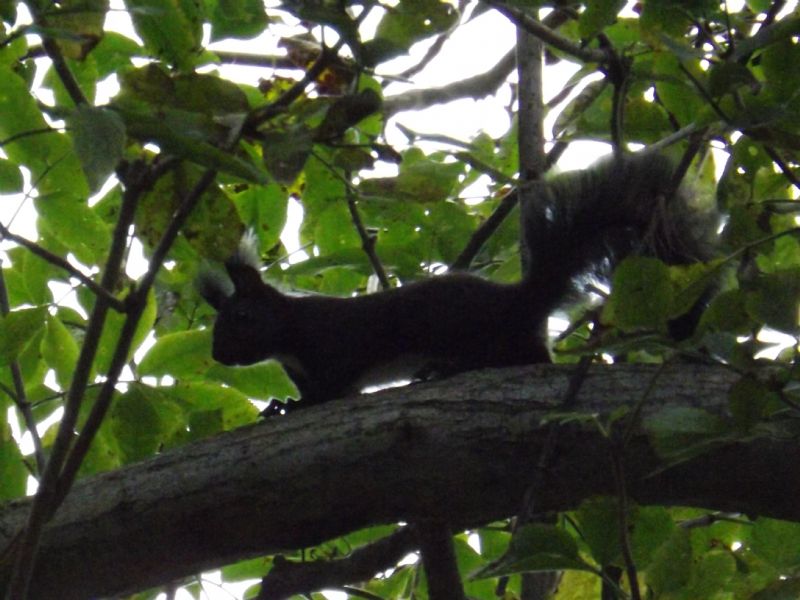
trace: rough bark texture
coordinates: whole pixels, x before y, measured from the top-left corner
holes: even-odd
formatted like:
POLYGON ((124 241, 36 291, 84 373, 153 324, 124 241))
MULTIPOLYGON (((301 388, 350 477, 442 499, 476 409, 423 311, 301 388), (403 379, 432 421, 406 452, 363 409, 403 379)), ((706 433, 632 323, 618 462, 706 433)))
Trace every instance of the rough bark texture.
MULTIPOLYGON (((546 365, 470 373, 449 379, 333 402, 170 451, 150 460, 80 481, 45 532, 31 596, 40 600, 103 596, 147 587, 250 556, 311 545, 369 525, 413 520, 414 516, 446 513, 455 527, 474 526, 517 513, 548 427, 559 427, 557 459, 536 499, 543 510, 570 508, 589 495, 613 491, 607 446, 592 423, 541 424, 542 417, 555 410, 569 383, 570 367, 546 365)), ((629 446, 625 462, 629 493, 640 503, 684 504, 799 520, 800 442, 765 440, 729 446, 653 476, 659 463, 645 436, 637 433, 629 446)), ((664 406, 693 406, 723 412, 728 388, 735 376, 724 369, 679 365, 660 372, 644 409, 645 416, 664 406)), ((576 402, 576 411, 606 413, 640 399, 658 371, 641 365, 592 368, 576 402)), ((24 521, 29 503, 23 499, 0 508, 0 547, 6 547, 24 521)), ((0 589, 7 579, 7 560, 0 565, 0 589)))

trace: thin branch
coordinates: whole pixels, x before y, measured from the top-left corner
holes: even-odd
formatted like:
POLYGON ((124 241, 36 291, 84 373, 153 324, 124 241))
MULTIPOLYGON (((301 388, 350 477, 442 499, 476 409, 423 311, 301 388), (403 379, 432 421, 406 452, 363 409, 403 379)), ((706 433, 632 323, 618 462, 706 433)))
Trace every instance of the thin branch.
POLYGON ((600 50, 595 50, 584 48, 568 39, 561 36, 545 25, 529 16, 519 9, 506 5, 501 0, 485 0, 486 3, 508 18, 518 27, 532 34, 546 44, 555 48, 560 51, 584 62, 595 63, 604 63, 607 59, 606 53, 600 50))
POLYGON ((294 84, 276 100, 270 104, 255 110, 249 115, 243 128, 246 131, 254 130, 261 124, 271 119, 279 114, 304 93, 305 89, 319 76, 344 44, 344 38, 342 38, 331 48, 323 47, 318 58, 306 72, 301 80, 294 84))
POLYGON ((45 133, 58 133, 58 129, 50 127, 45 127, 36 129, 23 131, 12 135, 4 139, 0 140, 0 148, 24 138, 45 133))
POLYGON ((12 241, 25 248, 37 256, 53 265, 66 271, 72 276, 76 278, 94 293, 98 297, 102 296, 109 306, 118 312, 125 312, 124 304, 112 294, 88 276, 84 274, 62 257, 56 255, 37 244, 23 237, 13 233, 6 227, 0 223, 0 236, 5 239, 12 241))
POLYGON ((330 561, 320 561, 301 563, 290 562, 285 560, 276 560, 272 569, 262 580, 261 589, 256 600, 281 600, 293 595, 308 593, 325 588, 334 588, 371 578, 377 573, 393 567, 404 557, 416 549, 416 538, 411 528, 405 527, 382 539, 354 551, 346 558, 330 561))
POLYGON ((367 256, 372 268, 380 283, 383 290, 389 289, 391 285, 385 270, 375 250, 376 240, 375 236, 369 234, 364 225, 357 207, 355 196, 352 189, 348 186, 346 194, 348 209, 350 213, 353 224, 361 240, 362 248, 367 256))
POLYGON ((625 479, 625 474, 621 454, 618 449, 612 447, 611 451, 612 467, 617 500, 618 533, 620 546, 632 600, 641 600, 641 592, 639 588, 637 570, 633 558, 629 533, 628 498, 625 479))
POLYGON ((786 178, 796 189, 800 190, 800 181, 791 168, 782 158, 772 146, 764 145, 764 149, 773 162, 777 165, 786 178))
MULTIPOLYGON (((477 228, 460 254, 450 266, 451 270, 467 270, 475 257, 483 246, 499 227, 518 203, 518 189, 514 189, 503 197, 494 212, 477 228)), ((545 162, 545 172, 553 166, 568 145, 563 142, 557 142, 546 155, 545 162)))
MULTIPOLYGON (((59 475, 74 437, 74 431, 109 307, 104 296, 98 296, 89 321, 71 385, 66 397, 64 411, 51 451, 47 465, 32 503, 24 534, 21 539, 6 597, 11 600, 25 600, 43 528, 57 507, 56 499, 59 475)), ((113 234, 111 246, 100 285, 105 289, 114 289, 119 278, 129 229, 142 188, 132 187, 124 193, 119 217, 113 234)))
POLYGON ((220 60, 220 62, 227 64, 241 66, 251 66, 276 69, 295 70, 301 70, 301 68, 286 55, 265 55, 217 50, 211 50, 220 60))
MULTIPOLYGON (((41 439, 38 433, 30 402, 28 401, 22 376, 18 361, 15 359, 10 363, 9 368, 11 373, 14 390, 5 390, 10 396, 22 415, 27 428, 31 435, 34 446, 34 453, 39 474, 44 472, 46 462, 41 439)), ((10 311, 10 307, 3 269, 0 263, 0 314, 5 317, 10 311)))
POLYGON ((402 111, 424 108, 464 98, 471 98, 478 99, 494 93, 507 79, 514 68, 515 62, 515 52, 512 48, 494 67, 484 73, 439 87, 408 92, 385 98, 382 109, 385 118, 402 111))
POLYGON ((169 224, 151 257, 148 270, 133 293, 129 297, 127 302, 129 309, 103 385, 100 390, 89 415, 75 443, 66 460, 58 481, 56 501, 61 503, 71 487, 84 458, 110 406, 119 376, 126 363, 135 332, 140 318, 145 309, 149 292, 172 244, 190 214, 206 190, 216 178, 217 171, 209 168, 198 181, 186 197, 169 224))

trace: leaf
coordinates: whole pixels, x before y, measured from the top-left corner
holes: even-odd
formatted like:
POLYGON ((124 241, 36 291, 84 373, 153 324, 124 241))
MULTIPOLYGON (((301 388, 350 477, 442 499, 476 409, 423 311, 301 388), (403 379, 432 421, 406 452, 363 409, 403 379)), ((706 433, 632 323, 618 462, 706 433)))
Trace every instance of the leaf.
POLYGON ((31 170, 31 180, 36 181, 38 193, 45 195, 56 191, 63 194, 70 193, 76 197, 86 197, 88 190, 84 177, 76 177, 76 173, 80 173, 80 166, 67 136, 50 130, 36 102, 29 92, 26 82, 15 72, 6 65, 0 64, 0 79, 3 83, 0 98, 0 139, 4 140, 13 136, 33 132, 44 132, 37 135, 22 135, 12 143, 3 144, 3 151, 9 159, 31 170))
POLYGON ((68 389, 77 361, 79 353, 78 344, 58 317, 54 316, 48 316, 46 322, 46 331, 41 344, 42 355, 45 361, 55 372, 57 381, 62 390, 68 389))
POLYGON ((0 159, 0 194, 12 194, 22 191, 24 182, 19 166, 15 163, 6 159, 0 159))
POLYGON ((183 411, 173 400, 158 389, 140 384, 129 385, 127 392, 116 398, 109 417, 112 429, 127 463, 143 459, 156 453, 163 447, 173 446, 177 440, 185 439, 185 416, 183 411))
POLYGON ((605 27, 611 24, 616 20, 617 14, 626 4, 625 0, 596 0, 587 4, 586 10, 581 13, 579 19, 579 30, 582 38, 592 38, 605 27))
POLYGON ((713 449, 722 443, 730 443, 731 429, 722 418, 700 409, 688 407, 664 408, 645 419, 645 428, 653 438, 653 443, 658 453, 663 457, 675 462, 686 460, 713 449))
POLYGON ((800 566, 800 546, 797 542, 800 537, 800 524, 787 521, 759 517, 755 522, 750 539, 752 551, 780 571, 789 572, 800 566))
POLYGON ((142 376, 158 376, 170 375, 178 379, 198 379, 215 363, 211 357, 211 330, 205 330, 193 330, 169 334, 159 337, 138 365, 138 373, 142 376))
POLYGON ((108 225, 88 206, 85 200, 67 194, 53 193, 37 197, 34 202, 39 215, 41 224, 46 227, 46 232, 65 246, 83 263, 88 265, 101 264, 110 248, 111 232, 108 225))
POLYGON ((610 497, 595 497, 583 501, 575 514, 581 535, 591 550, 592 557, 600 566, 613 565, 621 553, 619 541, 618 499, 610 497))
POLYGON ((561 529, 551 525, 529 524, 517 531, 513 538, 506 554, 502 557, 471 575, 472 579, 500 576, 523 572, 571 569, 594 571, 594 569, 580 558, 577 544, 571 536, 561 529))
POLYGON ((13 311, 0 319, 0 365, 5 366, 17 359, 20 354, 31 340, 43 327, 46 314, 46 309, 40 307, 13 311))
POLYGON ((262 0, 213 0, 206 5, 214 7, 210 10, 211 16, 211 42, 227 38, 246 39, 253 37, 261 33, 269 21, 262 0))
POLYGON ((112 173, 122 157, 126 140, 125 126, 121 118, 115 112, 105 109, 81 105, 68 120, 68 124, 74 143, 76 151, 81 161, 91 192, 96 192, 105 182, 112 173))
POLYGON ((108 0, 64 0, 54 9, 41 12, 41 23, 50 31, 50 35, 54 38, 65 57, 72 59, 84 59, 103 35, 103 26, 108 8, 108 0))
POLYGON ((219 381, 241 392, 250 398, 263 400, 295 398, 299 398, 298 391, 281 366, 276 361, 270 361, 247 366, 229 367, 219 364, 215 364, 204 374, 207 378, 219 381))
POLYGON ((364 61, 369 65, 373 65, 404 53, 417 41, 447 30, 457 22, 459 14, 451 4, 437 0, 404 0, 385 12, 377 27, 374 39, 364 44, 364 61))
POLYGON ((244 191, 232 196, 232 200, 238 211, 242 222, 255 233, 258 240, 260 253, 266 253, 280 242, 280 237, 286 223, 288 207, 288 196, 286 190, 274 182, 263 186, 250 186, 244 191))
POLYGON ((692 562, 692 551, 688 531, 677 527, 670 537, 654 554, 652 562, 647 571, 647 581, 655 592, 656 596, 679 590, 685 586, 688 581, 692 562))
POLYGON ((624 331, 635 331, 641 329, 649 329, 664 330, 669 317, 673 296, 673 289, 669 279, 669 270, 661 261, 647 257, 629 257, 618 266, 613 276, 612 295, 603 310, 603 321, 615 325, 624 331))
POLYGON ((186 71, 195 63, 202 39, 202 4, 194 0, 127 0, 126 5, 131 16, 136 32, 141 38, 152 55, 161 58, 177 67, 179 70, 186 71))

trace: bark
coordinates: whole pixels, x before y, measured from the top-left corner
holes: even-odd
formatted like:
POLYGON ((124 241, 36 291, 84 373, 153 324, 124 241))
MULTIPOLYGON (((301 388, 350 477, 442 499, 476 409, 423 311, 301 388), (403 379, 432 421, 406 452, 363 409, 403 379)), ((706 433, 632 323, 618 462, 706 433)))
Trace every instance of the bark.
MULTIPOLYGON (((542 366, 473 372, 448 379, 332 402, 172 450, 147 461, 79 481, 44 533, 31 594, 39 600, 96 597, 142 589, 248 557, 313 545, 363 527, 446 514, 454 527, 469 528, 517 513, 549 429, 558 426, 556 460, 536 498, 542 510, 566 510, 592 494, 614 492, 607 443, 588 419, 563 424, 542 418, 556 410, 568 386, 572 368, 565 366, 542 366)), ((629 494, 640 503, 695 506, 800 520, 800 505, 795 501, 800 487, 800 441, 767 439, 729 445, 653 475, 660 463, 645 435, 637 430, 627 448, 624 464, 629 494)), ((722 413, 727 402, 726 393, 735 376, 725 369, 685 365, 665 368, 658 376, 644 408, 645 417, 665 406, 694 406, 722 413)), ((575 403, 575 412, 604 414, 636 403, 646 392, 658 370, 644 366, 592 367, 575 403)), ((19 499, 0 508, 0 547, 6 547, 25 521, 30 501, 19 499)), ((0 562, 0 589, 8 582, 8 559, 0 562)))

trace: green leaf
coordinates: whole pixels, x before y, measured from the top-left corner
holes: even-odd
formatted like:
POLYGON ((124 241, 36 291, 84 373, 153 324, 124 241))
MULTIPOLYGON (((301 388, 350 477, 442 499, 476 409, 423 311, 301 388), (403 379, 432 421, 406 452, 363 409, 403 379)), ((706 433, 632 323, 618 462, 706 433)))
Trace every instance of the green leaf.
POLYGON ((190 416, 190 427, 194 430, 190 437, 194 439, 222 431, 232 429, 255 422, 258 417, 259 411, 248 399, 244 394, 231 388, 222 387, 215 383, 195 382, 190 381, 177 384, 169 388, 160 388, 163 392, 168 394, 175 401, 179 403, 190 416))
POLYGON ((85 200, 66 194, 55 193, 37 197, 34 202, 41 221, 47 233, 66 246, 82 263, 90 265, 102 263, 110 247, 111 235, 109 227, 87 204, 85 200))
POLYGON ((23 188, 24 182, 19 166, 15 163, 6 159, 0 159, 0 194, 11 194, 20 192, 23 188))
POLYGON ((20 135, 13 143, 4 144, 3 151, 9 159, 31 170, 31 179, 35 181, 40 194, 45 195, 55 191, 65 194, 70 193, 77 197, 86 197, 88 190, 84 177, 75 175, 80 173, 80 166, 67 136, 50 129, 28 88, 26 82, 6 65, 0 65, 0 79, 3 83, 3 92, 0 96, 0 139, 4 140, 13 136, 20 135), (41 132, 34 135, 25 135, 33 132, 41 132))
POLYGON ((800 566, 800 545, 798 541, 800 537, 800 524, 791 522, 759 517, 755 522, 751 536, 751 548, 754 553, 782 572, 789 572, 800 566))
POLYGON ((629 257, 621 263, 614 273, 611 296, 603 310, 603 321, 615 325, 624 331, 635 331, 641 329, 651 329, 664 330, 669 317, 673 299, 673 290, 669 277, 669 270, 661 261, 647 257, 629 257))
POLYGON ((592 567, 580 558, 577 544, 573 538, 563 530, 551 525, 529 524, 517 531, 513 538, 506 554, 501 558, 474 573, 471 578, 479 578, 494 577, 522 572, 572 569, 594 571, 592 567))
POLYGON ((159 389, 139 384, 129 385, 127 392, 115 399, 110 415, 112 429, 127 463, 142 459, 158 452, 164 447, 169 447, 186 437, 184 431, 186 426, 184 412, 181 407, 159 389))
POLYGON ((288 195, 285 189, 275 183, 271 183, 265 186, 251 186, 246 190, 233 196, 232 200, 238 211, 242 222, 255 233, 258 240, 260 253, 266 253, 280 242, 280 236, 286 223, 288 207, 288 195))
POLYGON ((72 379, 79 353, 78 344, 58 317, 54 316, 47 316, 46 331, 41 344, 42 355, 45 361, 55 372, 57 381, 61 389, 67 389, 72 379))
POLYGON ((775 329, 794 335, 800 331, 798 323, 798 306, 800 306, 800 269, 796 268, 764 275, 758 279, 748 291, 745 303, 748 312, 755 320, 775 329))
POLYGON ((152 55, 163 59, 177 67, 179 70, 186 71, 194 64, 202 42, 202 12, 201 3, 193 0, 127 0, 126 5, 131 15, 136 32, 141 38, 152 55))
POLYGON ((43 328, 46 315, 46 309, 40 307, 13 311, 4 317, 0 318, 0 365, 7 365, 16 360, 34 336, 43 328))
MULTIPOLYGON (((184 237, 198 254, 213 261, 223 261, 230 257, 238 247, 244 228, 235 206, 228 196, 217 186, 210 186, 203 195, 187 221, 182 231, 184 237)), ((169 173, 161 177, 155 185, 141 200, 135 221, 137 229, 149 248, 155 248, 171 224, 174 214, 183 201, 185 190, 191 189, 200 178, 200 170, 196 167, 184 164, 175 168, 169 173)))
POLYGON ((364 59, 367 64, 373 65, 408 51, 412 44, 427 37, 447 30, 457 22, 459 15, 452 5, 438 0, 404 0, 385 12, 377 27, 374 39, 364 45, 364 59))
POLYGON ((211 10, 211 42, 227 38, 246 39, 253 37, 261 33, 269 21, 262 0, 213 0, 206 5, 214 6, 211 10))
POLYGON ((692 552, 688 530, 676 528, 668 540, 655 552, 652 562, 647 571, 647 580, 649 585, 655 591, 656 595, 679 591, 688 582, 692 563, 692 552))
POLYGON ((731 430, 724 419, 700 409, 688 407, 664 408, 645 420, 645 428, 653 438, 653 444, 660 455, 674 461, 687 460, 692 457, 711 450, 721 443, 730 443, 731 430))
POLYGON ((583 501, 575 514, 581 535, 591 550, 592 557, 599 565, 604 566, 615 564, 617 559, 620 555, 619 534, 618 499, 610 497, 595 497, 583 501))
POLYGON ((616 19, 618 13, 626 4, 625 0, 597 0, 587 3, 586 10, 581 13, 579 19, 579 30, 582 38, 591 38, 608 25, 612 24, 616 19))
POLYGON ((216 363, 204 374, 207 378, 219 381, 241 392, 250 398, 268 400, 275 398, 284 399, 291 397, 298 398, 299 395, 294 385, 280 365, 276 361, 271 361, 247 366, 229 367, 216 363))
POLYGON ((48 29, 64 56, 71 59, 84 59, 103 34, 103 26, 108 8, 108 0, 64 0, 55 8, 41 12, 41 24, 48 29))
POLYGON ((158 376, 170 375, 178 379, 195 379, 200 377, 215 363, 211 357, 211 330, 193 330, 169 334, 158 338, 155 344, 151 347, 138 366, 138 373, 142 376, 158 376))
POLYGON ((91 192, 96 192, 105 182, 112 173, 122 156, 126 140, 124 123, 117 113, 106 109, 84 106, 80 106, 67 121, 74 143, 76 151, 81 161, 91 192))

